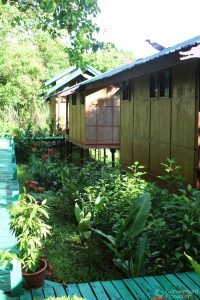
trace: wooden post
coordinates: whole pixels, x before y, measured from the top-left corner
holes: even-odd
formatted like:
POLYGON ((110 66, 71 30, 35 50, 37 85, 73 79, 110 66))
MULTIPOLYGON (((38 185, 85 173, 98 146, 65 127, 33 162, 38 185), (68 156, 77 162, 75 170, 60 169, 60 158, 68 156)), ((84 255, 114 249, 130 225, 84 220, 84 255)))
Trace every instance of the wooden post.
POLYGON ((112 167, 116 166, 115 165, 115 155, 116 149, 110 149, 112 156, 112 167))
POLYGON ((84 149, 82 148, 80 148, 80 164, 83 164, 84 162, 84 149))
POLYGON ((84 152, 84 157, 86 161, 89 161, 90 159, 90 154, 89 149, 85 149, 84 152))
POLYGON ((104 164, 106 164, 106 149, 103 149, 104 153, 104 164))
POLYGON ((73 144, 70 142, 68 142, 68 161, 71 162, 72 160, 73 144))

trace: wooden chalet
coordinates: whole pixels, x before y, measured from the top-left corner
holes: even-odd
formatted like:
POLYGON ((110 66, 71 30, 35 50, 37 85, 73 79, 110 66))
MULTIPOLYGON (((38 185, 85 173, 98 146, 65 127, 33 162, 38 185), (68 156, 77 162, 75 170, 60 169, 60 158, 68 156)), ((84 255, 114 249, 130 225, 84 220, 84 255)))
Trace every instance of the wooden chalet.
POLYGON ((79 68, 74 67, 70 67, 63 72, 59 74, 47 81, 44 85, 46 86, 50 86, 49 90, 47 90, 46 97, 46 101, 49 101, 50 105, 50 119, 51 119, 54 124, 55 122, 56 127, 62 129, 62 132, 65 133, 66 128, 69 124, 66 124, 66 97, 64 97, 60 96, 59 92, 70 87, 83 81, 93 77, 100 74, 100 72, 94 68, 90 66, 83 70, 83 71, 79 68))
MULTIPOLYGON (((163 172, 162 162, 166 162, 166 158, 174 158, 178 164, 182 166, 182 174, 187 177, 189 183, 199 187, 200 177, 200 85, 200 59, 196 58, 185 60, 180 60, 180 55, 179 51, 185 51, 200 43, 200 35, 194 38, 179 44, 173 47, 167 48, 149 57, 140 59, 132 63, 95 77, 80 84, 82 91, 85 95, 89 95, 93 91, 104 90, 113 85, 121 86, 120 100, 121 98, 120 115, 120 148, 121 164, 128 165, 135 161, 138 161, 147 168, 149 174, 153 176, 161 175, 163 172)), ((71 108, 71 113, 73 119, 74 110, 80 110, 78 125, 71 134, 71 139, 77 139, 78 135, 84 140, 89 135, 80 133, 83 127, 85 129, 88 123, 81 119, 82 111, 78 106, 71 108)), ((88 111, 93 111, 90 107, 88 111)))
POLYGON ((120 116, 120 100, 119 87, 114 85, 101 89, 83 92, 79 84, 66 90, 59 95, 62 97, 66 97, 67 101, 66 102, 67 119, 66 123, 68 124, 68 141, 72 144, 76 145, 85 150, 92 149, 110 149, 114 156, 115 149, 119 149, 120 116))

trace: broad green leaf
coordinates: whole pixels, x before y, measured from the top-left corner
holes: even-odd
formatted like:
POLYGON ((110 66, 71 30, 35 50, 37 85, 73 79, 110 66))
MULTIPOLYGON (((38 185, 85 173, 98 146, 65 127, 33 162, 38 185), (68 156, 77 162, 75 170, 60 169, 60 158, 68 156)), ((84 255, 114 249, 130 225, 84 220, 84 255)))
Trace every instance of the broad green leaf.
POLYGON ((123 236, 126 235, 128 239, 132 239, 136 237, 139 233, 141 233, 144 228, 146 220, 150 211, 151 207, 151 197, 149 193, 145 193, 144 195, 140 196, 136 203, 137 206, 136 206, 125 221, 124 224, 118 234, 117 233, 116 242, 119 245, 121 241, 123 236))
POLYGON ((75 215, 78 222, 80 222, 81 218, 80 216, 82 211, 78 205, 79 204, 75 203, 75 215))
POLYGON ((197 274, 199 277, 200 275, 200 264, 196 263, 198 262, 194 260, 193 259, 192 257, 188 255, 184 252, 185 256, 187 257, 191 264, 194 270, 197 274))
POLYGON ((136 252, 134 267, 134 272, 135 276, 139 276, 143 267, 144 263, 145 254, 148 248, 148 239, 146 235, 143 235, 139 238, 138 245, 136 252))
POLYGON ((116 240, 113 236, 104 234, 101 230, 96 230, 98 229, 91 228, 93 231, 100 235, 104 237, 109 241, 115 246, 116 244, 116 240))

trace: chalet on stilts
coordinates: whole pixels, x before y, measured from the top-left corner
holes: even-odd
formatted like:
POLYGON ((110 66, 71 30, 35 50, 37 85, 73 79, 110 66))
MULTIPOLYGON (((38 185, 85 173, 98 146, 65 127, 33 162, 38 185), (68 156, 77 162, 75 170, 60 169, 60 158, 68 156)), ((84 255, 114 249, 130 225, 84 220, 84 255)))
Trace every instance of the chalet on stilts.
POLYGON ((107 148, 111 150, 112 156, 112 161, 114 166, 114 158, 115 150, 119 149, 120 117, 120 102, 119 87, 113 85, 102 89, 86 91, 82 90, 79 83, 77 85, 66 90, 60 93, 60 97, 66 97, 67 124, 68 123, 67 138, 71 145, 76 145, 80 147, 81 158, 86 160, 89 154, 89 149, 104 149, 104 155, 107 148))
POLYGON ((51 121, 55 124, 56 128, 59 128, 62 133, 65 133, 67 128, 68 124, 66 124, 66 97, 60 97, 59 92, 85 80, 89 79, 95 76, 100 74, 101 72, 90 66, 84 70, 74 67, 70 67, 63 72, 57 75, 46 82, 45 82, 44 86, 50 86, 49 90, 47 90, 46 95, 46 101, 49 101, 50 105, 50 117, 51 121))
MULTIPOLYGON (((172 47, 166 48, 159 52, 151 56, 141 59, 112 71, 101 74, 91 79, 81 83, 80 87, 85 95, 90 95, 93 91, 104 90, 113 85, 121 87, 120 100, 120 149, 121 163, 126 166, 137 160, 145 166, 149 174, 154 177, 163 174, 163 167, 161 163, 166 161, 166 158, 174 158, 178 164, 182 166, 181 173, 188 178, 188 182, 198 187, 200 186, 200 103, 200 59, 196 58, 185 60, 180 60, 180 55, 179 51, 185 51, 200 43, 200 36, 193 38, 172 47)), ((88 124, 85 119, 79 119, 78 127, 71 133, 70 138, 77 139, 76 130, 81 137, 85 141, 89 136, 85 133, 81 136, 80 131, 97 120, 93 114, 88 124)), ((85 110, 72 105, 71 115, 75 114, 74 110, 80 111, 80 118, 85 110)), ((90 127, 88 132, 94 132, 94 127, 90 127)), ((93 112, 89 103, 88 112, 93 112)), ((89 138, 88 143, 92 143, 89 138)), ((94 136, 96 139, 96 132, 94 136)))

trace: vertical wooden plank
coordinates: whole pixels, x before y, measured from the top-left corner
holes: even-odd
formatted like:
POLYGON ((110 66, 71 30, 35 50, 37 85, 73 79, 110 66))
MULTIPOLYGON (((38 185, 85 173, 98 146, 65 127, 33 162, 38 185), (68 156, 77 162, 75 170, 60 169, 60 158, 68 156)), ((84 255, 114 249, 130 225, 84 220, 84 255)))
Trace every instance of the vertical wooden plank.
POLYGON ((71 96, 68 96, 69 102, 68 106, 69 112, 69 121, 68 119, 69 123, 69 138, 73 138, 73 132, 72 134, 73 128, 73 121, 72 117, 73 119, 72 110, 72 103, 71 96))
POLYGON ((121 100, 120 105, 120 160, 123 166, 124 165, 128 165, 132 164, 133 160, 133 119, 134 121, 133 112, 133 101, 127 101, 121 100))
POLYGON ((150 135, 150 171, 156 175, 162 175, 164 172, 164 167, 160 164, 166 162, 166 158, 170 157, 170 153, 171 121, 171 99, 159 99, 157 100, 151 100, 151 115, 150 122, 151 122, 150 126, 151 130, 150 135))
POLYGON ((134 101, 134 122, 133 143, 133 161, 139 161, 139 163, 143 165, 148 169, 149 169, 149 150, 150 128, 150 101, 148 100, 138 100, 134 101))
POLYGON ((181 173, 188 178, 188 182, 193 184, 195 176, 194 170, 195 164, 194 166, 195 160, 194 155, 196 139, 197 118, 196 117, 196 72, 197 62, 192 61, 184 63, 178 66, 173 69, 173 80, 174 86, 173 90, 172 113, 172 157, 182 166, 181 173))

